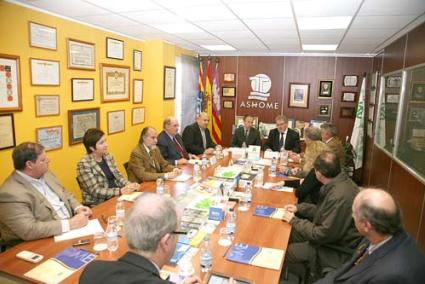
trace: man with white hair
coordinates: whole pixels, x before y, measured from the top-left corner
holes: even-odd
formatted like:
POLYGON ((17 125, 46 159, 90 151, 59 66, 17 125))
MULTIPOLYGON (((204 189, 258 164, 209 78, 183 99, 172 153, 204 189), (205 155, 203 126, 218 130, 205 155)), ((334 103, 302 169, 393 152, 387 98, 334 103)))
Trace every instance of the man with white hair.
MULTIPOLYGON (((171 198, 151 193, 143 193, 136 201, 134 205, 130 210, 124 225, 127 242, 129 251, 116 261, 95 261, 87 265, 80 278, 80 283, 84 284, 101 283, 105 284, 148 283, 173 283, 160 278, 160 268, 167 263, 174 253, 178 239, 178 231, 180 220, 180 212, 178 212, 175 202, 171 198)), ((191 284, 202 283, 198 277, 190 277, 184 280, 183 284, 191 284)))

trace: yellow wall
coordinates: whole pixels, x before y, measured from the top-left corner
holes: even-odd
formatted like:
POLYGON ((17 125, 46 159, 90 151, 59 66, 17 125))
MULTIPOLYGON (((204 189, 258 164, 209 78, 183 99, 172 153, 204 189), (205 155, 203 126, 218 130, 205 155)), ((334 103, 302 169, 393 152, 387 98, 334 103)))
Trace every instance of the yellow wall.
MULTIPOLYGON (((68 125, 67 110, 100 107, 100 128, 107 132, 107 111, 125 109, 125 132, 108 135, 109 150, 114 156, 120 170, 124 172, 122 164, 128 160, 130 152, 136 144, 141 130, 145 126, 150 125, 156 127, 160 131, 162 127, 162 121, 165 116, 174 115, 174 100, 163 101, 163 65, 175 66, 175 57, 181 54, 196 55, 158 40, 152 41, 139 41, 83 25, 16 5, 0 1, 0 54, 20 55, 22 101, 23 111, 14 113, 16 144, 26 141, 35 141, 35 129, 39 127, 47 127, 57 125, 63 125, 63 148, 59 150, 48 151, 48 155, 51 161, 50 168, 59 178, 65 187, 80 198, 80 193, 75 179, 77 162, 85 153, 84 146, 80 144, 69 146, 68 141, 68 125), (143 104, 134 105, 131 101, 108 103, 100 103, 99 63, 106 63, 130 66, 130 98, 133 94, 132 79, 144 79, 143 104), (96 71, 72 70, 67 68, 66 38, 71 38, 94 43, 96 48, 96 71), (30 86, 29 57, 56 60, 60 60, 60 86, 50 87, 30 86), (28 20, 57 28, 57 51, 29 47, 28 20), (34 96, 42 94, 60 94, 60 116, 35 118, 34 96), (86 102, 71 102, 71 78, 95 78, 95 100, 86 102), (106 37, 111 37, 125 41, 125 50, 124 60, 106 59, 105 49, 106 37), (145 124, 131 126, 131 108, 145 106, 145 124), (132 55, 133 49, 143 50, 143 62, 142 71, 132 71, 132 55)), ((0 184, 14 170, 11 158, 12 149, 0 150, 0 184)))

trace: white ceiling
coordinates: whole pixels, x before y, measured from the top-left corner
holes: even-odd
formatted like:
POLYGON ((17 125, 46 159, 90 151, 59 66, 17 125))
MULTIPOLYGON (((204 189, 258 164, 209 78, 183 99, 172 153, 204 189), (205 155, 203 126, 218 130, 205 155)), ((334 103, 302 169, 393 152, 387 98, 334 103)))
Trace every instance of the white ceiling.
POLYGON ((337 50, 322 54, 370 56, 377 53, 385 46, 416 26, 425 21, 425 0, 16 0, 11 2, 39 9, 128 36, 142 40, 161 39, 181 47, 198 52, 203 55, 270 55, 319 53, 315 52, 303 52, 301 44, 338 44, 337 50), (347 29, 321 30, 300 30, 298 22, 305 17, 331 17, 351 16, 351 21, 347 29), (224 45, 231 45, 236 51, 212 52, 201 45, 224 45))

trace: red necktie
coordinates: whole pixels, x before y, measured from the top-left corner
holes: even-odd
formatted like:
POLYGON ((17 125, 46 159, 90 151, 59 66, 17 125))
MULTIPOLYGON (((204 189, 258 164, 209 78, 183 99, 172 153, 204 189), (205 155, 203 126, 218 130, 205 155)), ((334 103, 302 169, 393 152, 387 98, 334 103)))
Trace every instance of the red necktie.
POLYGON ((173 141, 177 149, 177 150, 183 158, 188 159, 188 155, 187 154, 177 141, 175 137, 173 137, 173 141))

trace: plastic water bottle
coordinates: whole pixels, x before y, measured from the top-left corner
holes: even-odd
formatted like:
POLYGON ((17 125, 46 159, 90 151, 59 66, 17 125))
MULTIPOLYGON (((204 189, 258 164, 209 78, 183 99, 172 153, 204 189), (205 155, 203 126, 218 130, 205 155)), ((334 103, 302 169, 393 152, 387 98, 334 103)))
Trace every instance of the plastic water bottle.
POLYGON ((251 182, 247 182, 245 186, 246 205, 248 209, 249 208, 250 208, 252 201, 252 186, 251 182))
POLYGON ((195 182, 199 182, 201 179, 200 167, 198 163, 199 162, 195 162, 194 166, 193 179, 195 182))
POLYGON ((276 177, 277 165, 276 157, 273 157, 269 172, 269 176, 274 177, 276 177))
POLYGON ((209 235, 205 236, 202 248, 201 247, 200 258, 201 272, 207 272, 211 269, 212 265, 213 258, 212 253, 209 247, 209 235))
POLYGON ((283 166, 287 166, 288 164, 288 150, 287 152, 283 146, 280 150, 280 162, 283 166))
POLYGON ((202 170, 205 170, 207 168, 208 164, 208 160, 205 156, 203 159, 202 157, 202 170))
POLYGON ((255 186, 257 187, 261 187, 263 186, 264 178, 264 173, 263 169, 259 168, 261 169, 258 169, 257 175, 255 181, 255 186))
POLYGON ((195 270, 192 263, 191 259, 188 255, 184 255, 180 260, 178 264, 179 270, 179 282, 177 283, 183 283, 184 280, 194 275, 195 270))
POLYGON ((108 219, 108 223, 106 231, 107 241, 107 247, 110 252, 113 252, 117 250, 119 245, 118 240, 117 220, 117 217, 115 216, 110 216, 108 219))
POLYGON ((161 177, 157 178, 156 183, 156 193, 161 195, 164 194, 164 181, 161 177))
POLYGON ((231 234, 233 240, 236 232, 236 214, 233 208, 229 208, 229 211, 227 215, 226 228, 227 228, 229 233, 231 234))
POLYGON ((120 200, 117 200, 116 207, 116 214, 115 214, 117 218, 117 224, 119 227, 120 228, 123 226, 125 218, 125 209, 124 202, 120 200))

